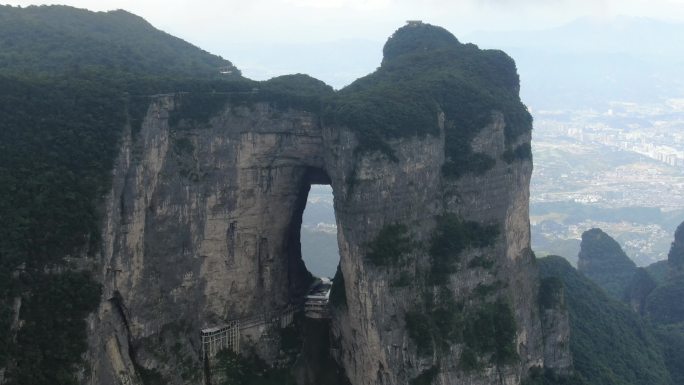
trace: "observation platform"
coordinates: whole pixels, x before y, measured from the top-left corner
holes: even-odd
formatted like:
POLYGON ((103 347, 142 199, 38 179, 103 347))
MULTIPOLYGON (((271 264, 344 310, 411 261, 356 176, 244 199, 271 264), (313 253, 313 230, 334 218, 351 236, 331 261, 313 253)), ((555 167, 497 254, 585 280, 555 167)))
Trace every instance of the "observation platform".
POLYGON ((305 299, 304 305, 305 315, 307 318, 320 319, 326 319, 330 318, 329 304, 330 294, 332 286, 332 281, 328 278, 322 277, 317 279, 310 287, 305 299))

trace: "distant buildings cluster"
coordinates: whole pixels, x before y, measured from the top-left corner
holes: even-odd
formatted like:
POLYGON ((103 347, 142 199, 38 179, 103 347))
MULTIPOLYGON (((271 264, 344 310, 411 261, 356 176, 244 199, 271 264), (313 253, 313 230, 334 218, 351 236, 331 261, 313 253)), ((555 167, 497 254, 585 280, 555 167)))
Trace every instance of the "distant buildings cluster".
POLYGON ((603 126, 599 127, 571 127, 567 129, 567 136, 578 140, 582 142, 586 141, 600 143, 609 146, 617 147, 622 149, 640 154, 675 167, 684 167, 684 139, 681 135, 674 133, 665 137, 659 138, 646 130, 642 131, 632 132, 619 129, 613 129, 603 126), (670 144, 662 144, 653 141, 658 140, 670 144))

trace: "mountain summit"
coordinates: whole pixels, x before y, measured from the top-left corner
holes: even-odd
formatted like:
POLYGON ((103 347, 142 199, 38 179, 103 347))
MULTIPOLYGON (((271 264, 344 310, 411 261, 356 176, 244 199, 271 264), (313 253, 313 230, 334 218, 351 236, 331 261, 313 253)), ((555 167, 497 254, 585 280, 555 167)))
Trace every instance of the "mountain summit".
POLYGON ((107 71, 125 75, 167 76, 214 78, 239 75, 239 71, 229 61, 200 49, 183 40, 156 29, 142 18, 123 10, 104 12, 93 12, 66 6, 30 6, 25 8, 0 5, 0 74, 37 74, 46 75, 73 74, 84 71, 107 71))
POLYGON ((595 228, 584 232, 582 235, 582 240, 578 257, 578 270, 590 279, 599 285, 616 299, 622 299, 627 285, 633 276, 636 270, 636 265, 624 252, 618 243, 601 229, 595 228))

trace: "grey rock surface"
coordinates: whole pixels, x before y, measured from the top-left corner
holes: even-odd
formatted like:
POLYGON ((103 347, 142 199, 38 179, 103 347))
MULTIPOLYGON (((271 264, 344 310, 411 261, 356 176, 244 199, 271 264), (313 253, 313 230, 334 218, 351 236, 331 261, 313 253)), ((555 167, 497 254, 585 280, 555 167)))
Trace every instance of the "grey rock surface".
MULTIPOLYGON (((531 251, 528 208, 532 160, 503 161, 505 117, 497 112, 472 143, 473 150, 497 159, 494 167, 480 176, 467 174, 455 180, 445 179, 441 171, 444 160, 444 135, 397 139, 389 142, 398 159, 394 162, 379 153, 358 153, 356 135, 345 127, 323 126, 315 114, 258 103, 249 107, 227 104, 205 124, 185 121, 170 126, 169 116, 183 99, 181 94, 155 97, 139 133, 124 136, 105 209, 100 277, 105 289, 99 310, 89 318, 88 384, 141 384, 146 373, 157 373, 169 384, 204 384, 199 330, 239 319, 280 312, 304 293, 311 278, 301 259, 299 240, 301 217, 311 183, 328 183, 332 185, 338 232, 341 270, 344 276, 347 305, 333 308, 331 325, 332 354, 353 385, 405 384, 433 365, 440 368, 434 384, 519 384, 531 367, 545 365, 545 345, 537 300, 537 267, 531 251), (401 269, 413 277, 431 263, 427 250, 438 216, 453 212, 463 219, 499 227, 499 234, 492 246, 464 250, 458 270, 445 285, 455 300, 467 307, 498 297, 510 302, 514 309, 517 361, 503 365, 487 364, 478 371, 466 371, 459 364, 463 344, 456 343, 429 357, 420 356, 407 332, 404 315, 422 301, 426 290, 416 278, 407 286, 394 286, 399 270, 372 264, 367 260, 368 244, 386 224, 405 223, 416 246, 408 256, 408 264, 401 269), (487 300, 473 297, 478 285, 492 285, 497 288, 487 300), (470 261, 483 256, 493 262, 493 268, 467 268, 470 261)), ((266 327, 242 335, 240 350, 276 364, 279 345, 266 327)), ((567 338, 568 322, 556 313, 543 321, 556 324, 552 339, 567 338)), ((556 350, 553 366, 572 365, 556 350)), ((520 136, 512 146, 530 141, 530 133, 520 136)), ((443 130, 443 114, 436 116, 443 130)))

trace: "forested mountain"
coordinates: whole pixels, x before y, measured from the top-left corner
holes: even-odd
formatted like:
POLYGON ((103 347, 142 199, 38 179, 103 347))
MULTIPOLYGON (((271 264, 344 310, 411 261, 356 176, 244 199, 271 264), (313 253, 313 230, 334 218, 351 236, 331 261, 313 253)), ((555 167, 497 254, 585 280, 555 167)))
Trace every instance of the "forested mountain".
MULTIPOLYGON (((0 152, 0 372, 10 384, 73 384, 73 374, 85 349, 85 317, 99 302, 99 286, 86 271, 93 262, 90 258, 99 248, 99 206, 107 189, 121 134, 126 125, 139 126, 148 104, 147 98, 134 95, 183 90, 191 82, 178 79, 205 79, 221 77, 220 69, 232 71, 232 79, 239 79, 239 74, 229 62, 155 29, 141 18, 123 11, 99 13, 59 6, 18 8, 0 5, 0 152)), ((210 81, 191 83, 196 87, 209 87, 210 81)))
POLYGON ((624 252, 618 243, 607 234, 600 229, 595 228, 584 232, 582 235, 582 240, 578 257, 578 271, 585 275, 594 282, 604 289, 616 299, 622 299, 627 285, 634 274, 636 270, 636 265, 624 252))
POLYGON ((212 78, 223 76, 236 76, 240 73, 229 61, 206 52, 180 39, 156 29, 142 18, 122 10, 106 12, 94 12, 63 6, 33 6, 25 8, 0 5, 0 74, 21 74, 29 76, 41 75, 74 74, 87 71, 106 71, 111 75, 131 74, 149 76, 178 76, 212 78))
POLYGON ((398 29, 384 47, 382 65, 374 72, 355 81, 340 91, 326 109, 325 119, 333 123, 354 128, 365 150, 379 150, 386 153, 390 158, 394 158, 385 141, 390 138, 433 135, 439 131, 438 122, 433 118, 439 107, 453 122, 453 129, 445 129, 445 154, 444 175, 455 177, 469 173, 480 174, 493 167, 495 160, 482 153, 474 153, 469 143, 480 129, 491 121, 492 110, 500 111, 505 116, 506 162, 510 163, 517 159, 532 159, 531 146, 523 144, 513 148, 511 143, 522 134, 532 129, 532 117, 518 96, 519 80, 514 61, 500 50, 481 50, 475 45, 461 43, 445 29, 421 23, 415 27, 398 29))
POLYGON ((659 283, 646 297, 643 312, 648 319, 653 323, 664 346, 666 361, 671 373, 674 383, 679 384, 684 382, 684 324, 684 271, 682 267, 684 259, 684 222, 678 226, 668 257, 668 274, 664 282, 659 283))
POLYGON ((651 274, 646 268, 641 267, 636 269, 635 273, 625 288, 623 295, 624 301, 630 305, 635 312, 642 314, 645 307, 647 297, 658 284, 651 274))
POLYGON ((587 385, 627 385, 674 384, 667 369, 662 349, 652 327, 624 304, 610 297, 598 286, 583 276, 561 257, 551 256, 539 260, 540 273, 543 278, 555 277, 562 281, 565 291, 565 297, 570 317, 570 346, 577 374, 587 385))
POLYGON ((684 222, 678 226, 675 232, 674 239, 669 252, 668 257, 669 275, 672 277, 684 275, 684 222))
POLYGON ((680 263, 684 240, 684 223, 677 228, 668 259, 647 268, 633 268, 620 248, 608 235, 596 229, 584 233, 580 263, 584 257, 584 271, 576 271, 564 258, 552 256, 538 260, 542 278, 556 277, 562 279, 571 320, 571 348, 577 372, 587 384, 647 384, 658 383, 681 384, 684 380, 684 305, 684 276, 681 272, 680 263), (621 287, 626 288, 619 297, 621 287))

